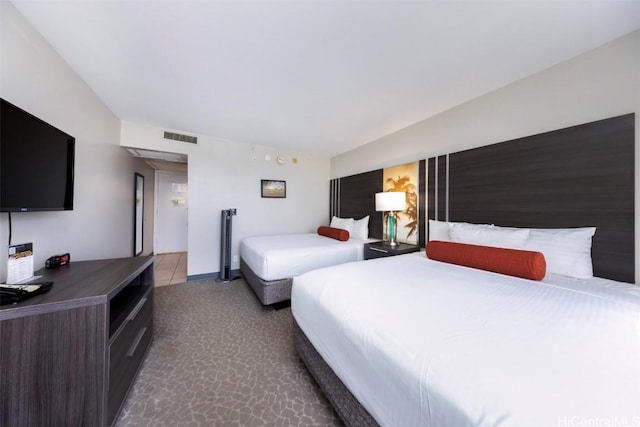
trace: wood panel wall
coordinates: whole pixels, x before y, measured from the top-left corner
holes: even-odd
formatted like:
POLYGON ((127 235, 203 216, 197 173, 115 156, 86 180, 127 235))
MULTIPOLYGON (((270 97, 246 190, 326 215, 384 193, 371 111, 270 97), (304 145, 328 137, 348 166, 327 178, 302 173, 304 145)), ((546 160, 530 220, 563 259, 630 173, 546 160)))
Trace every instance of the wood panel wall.
POLYGON ((383 169, 372 171, 350 176, 331 180, 331 189, 333 193, 331 199, 336 201, 333 208, 331 208, 332 214, 339 217, 360 219, 369 214, 369 234, 371 238, 382 239, 383 229, 382 213, 375 210, 375 193, 383 191, 383 169))
MULTIPOLYGON (((382 213, 375 210, 375 193, 382 192, 384 187, 383 178, 383 169, 376 170, 340 178, 332 179, 330 183, 330 217, 335 216, 359 219, 370 214, 369 229, 369 237, 382 240, 384 227, 382 213)), ((418 244, 424 248, 426 226, 425 222, 426 194, 426 160, 421 160, 418 166, 419 181, 417 186, 418 196, 418 244)))
POLYGON ((419 163, 419 171, 418 194, 418 245, 422 248, 424 248, 426 244, 426 215, 425 217, 427 199, 426 194, 426 189, 427 185, 426 180, 426 172, 427 168, 426 164, 426 160, 421 160, 419 163))
POLYGON ((493 224, 507 226, 541 228, 556 228, 596 226, 597 230, 593 239, 592 254, 595 276, 630 282, 635 281, 634 226, 634 121, 634 113, 612 118, 429 159, 429 219, 493 224))

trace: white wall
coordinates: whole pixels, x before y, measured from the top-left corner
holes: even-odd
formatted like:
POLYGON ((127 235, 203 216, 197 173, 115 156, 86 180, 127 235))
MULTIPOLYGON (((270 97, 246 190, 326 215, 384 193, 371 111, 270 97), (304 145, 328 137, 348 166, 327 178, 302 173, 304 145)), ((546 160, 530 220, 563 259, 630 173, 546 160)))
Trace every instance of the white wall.
MULTIPOLYGON (((147 166, 142 162, 129 156, 119 144, 120 122, 42 37, 24 19, 9 2, 1 1, 0 6, 0 96, 10 102, 68 133, 76 138, 74 211, 16 213, 12 214, 13 230, 12 243, 34 242, 35 268, 44 267, 44 260, 54 254, 70 252, 72 260, 82 260, 131 256, 133 243, 133 171, 149 172, 147 166)), ((0 281, 5 281, 7 252, 8 232, 8 214, 2 213, 0 217, 0 281)))
POLYGON ((640 138, 640 30, 532 76, 516 82, 363 146, 335 157, 331 159, 331 178, 340 177, 485 145, 633 112, 636 112, 636 250, 636 282, 640 281, 640 196, 640 153, 637 142, 640 138))
MULTIPOLYGON (((216 273, 220 271, 220 210, 236 207, 238 214, 233 219, 232 256, 237 256, 239 242, 242 238, 255 235, 314 232, 320 224, 327 225, 329 220, 329 159, 296 152, 291 152, 198 135, 198 145, 164 140, 163 133, 165 129, 137 123, 122 122, 121 144, 125 146, 188 154, 189 209, 188 260, 188 276, 216 273), (287 197, 283 199, 262 199, 260 193, 260 179, 277 179, 287 181, 287 197), (284 165, 278 165, 275 160, 278 155, 285 155, 287 160, 284 165), (297 157, 297 165, 291 162, 292 157, 297 157), (272 160, 265 160, 265 155, 269 155, 272 160)), ((239 268, 239 262, 232 262, 232 269, 239 268)))

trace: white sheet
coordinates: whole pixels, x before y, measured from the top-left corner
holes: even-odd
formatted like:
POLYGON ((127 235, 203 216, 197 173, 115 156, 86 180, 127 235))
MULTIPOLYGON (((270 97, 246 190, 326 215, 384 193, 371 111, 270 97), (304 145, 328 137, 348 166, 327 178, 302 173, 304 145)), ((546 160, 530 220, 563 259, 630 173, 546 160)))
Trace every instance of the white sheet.
POLYGON ((293 279, 292 310, 297 322, 327 363, 376 420, 383 426, 532 426, 613 425, 614 420, 640 423, 640 287, 598 279, 583 281, 550 277, 542 283, 431 261, 421 253, 348 264, 317 270, 293 279))
POLYGON ((293 277, 315 269, 348 262, 363 260, 363 245, 371 240, 350 239, 344 242, 313 233, 305 234, 280 235, 251 237, 243 239, 240 244, 240 254, 242 258, 257 276, 267 281, 293 277))

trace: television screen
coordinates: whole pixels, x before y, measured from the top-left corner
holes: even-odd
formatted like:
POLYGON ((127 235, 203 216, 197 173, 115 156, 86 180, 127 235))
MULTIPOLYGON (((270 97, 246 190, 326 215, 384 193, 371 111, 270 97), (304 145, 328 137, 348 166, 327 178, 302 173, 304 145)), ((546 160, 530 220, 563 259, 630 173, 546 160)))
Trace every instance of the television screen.
POLYGON ((4 100, 0 98, 0 211, 9 212, 73 210, 74 171, 75 139, 71 136, 4 100))

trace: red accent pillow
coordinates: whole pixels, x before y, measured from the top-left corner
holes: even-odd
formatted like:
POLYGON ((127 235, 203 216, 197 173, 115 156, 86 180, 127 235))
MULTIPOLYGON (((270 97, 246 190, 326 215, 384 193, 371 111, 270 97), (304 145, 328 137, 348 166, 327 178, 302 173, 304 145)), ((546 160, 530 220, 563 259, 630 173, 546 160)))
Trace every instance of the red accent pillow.
POLYGON ((432 241, 427 244, 426 251, 427 257, 434 260, 480 269, 503 274, 534 280, 542 280, 546 273, 546 262, 543 254, 539 252, 502 248, 441 241, 440 241, 432 241))
POLYGON ((338 240, 345 241, 349 240, 350 235, 348 231, 344 229, 328 227, 329 226, 320 226, 317 230, 317 234, 338 240))

